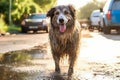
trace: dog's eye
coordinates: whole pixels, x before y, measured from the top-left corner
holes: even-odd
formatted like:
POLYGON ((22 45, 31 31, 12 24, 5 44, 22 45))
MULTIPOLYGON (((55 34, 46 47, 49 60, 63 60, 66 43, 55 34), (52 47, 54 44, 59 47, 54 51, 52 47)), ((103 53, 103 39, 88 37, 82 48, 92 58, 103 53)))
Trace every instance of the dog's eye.
POLYGON ((55 14, 58 15, 59 15, 59 11, 56 11, 55 14))
POLYGON ((65 14, 69 14, 69 12, 65 10, 64 13, 65 14))

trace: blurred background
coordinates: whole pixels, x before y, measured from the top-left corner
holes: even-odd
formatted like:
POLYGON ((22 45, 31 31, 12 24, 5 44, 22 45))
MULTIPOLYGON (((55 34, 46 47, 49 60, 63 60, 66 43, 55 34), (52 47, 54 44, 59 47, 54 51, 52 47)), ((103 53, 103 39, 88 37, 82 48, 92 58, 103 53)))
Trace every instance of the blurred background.
POLYGON ((19 32, 21 31, 20 24, 22 20, 26 18, 26 16, 32 13, 45 13, 52 7, 58 5, 65 5, 72 4, 76 7, 77 11, 77 17, 79 20, 84 19, 88 19, 92 11, 103 7, 105 3, 106 0, 65 0, 67 1, 61 0, 0 0, 0 33, 11 32, 19 32))

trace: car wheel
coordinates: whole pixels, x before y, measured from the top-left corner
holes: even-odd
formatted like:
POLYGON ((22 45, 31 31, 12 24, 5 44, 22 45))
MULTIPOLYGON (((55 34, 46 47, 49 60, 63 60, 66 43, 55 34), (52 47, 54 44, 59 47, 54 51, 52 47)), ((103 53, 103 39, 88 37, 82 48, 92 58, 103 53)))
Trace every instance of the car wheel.
POLYGON ((33 33, 37 33, 37 30, 33 30, 33 33))
POLYGON ((88 28, 90 32, 93 32, 94 31, 93 26, 89 26, 89 28, 88 28))
POLYGON ((110 30, 111 31, 109 26, 106 26, 104 20, 103 23, 103 33, 106 34, 110 34, 110 30))
POLYGON ((21 32, 23 33, 27 33, 27 29, 26 29, 23 27, 21 27, 21 32))
POLYGON ((110 34, 110 28, 108 27, 104 27, 103 30, 104 34, 110 34))
POLYGON ((100 28, 100 32, 103 32, 103 28, 100 28))
POLYGON ((46 29, 46 33, 50 32, 48 30, 48 28, 47 25, 45 31, 46 29))

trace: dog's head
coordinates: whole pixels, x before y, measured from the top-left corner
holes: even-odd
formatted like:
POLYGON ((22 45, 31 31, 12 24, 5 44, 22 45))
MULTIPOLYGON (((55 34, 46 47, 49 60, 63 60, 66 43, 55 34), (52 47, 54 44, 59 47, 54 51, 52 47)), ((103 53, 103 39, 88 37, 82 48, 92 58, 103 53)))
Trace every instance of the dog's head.
POLYGON ((48 11, 47 16, 51 18, 51 25, 53 26, 50 26, 54 28, 57 29, 62 33, 66 32, 67 30, 73 27, 74 27, 75 19, 75 8, 71 5, 66 6, 62 5, 63 6, 59 6, 55 7, 48 11))

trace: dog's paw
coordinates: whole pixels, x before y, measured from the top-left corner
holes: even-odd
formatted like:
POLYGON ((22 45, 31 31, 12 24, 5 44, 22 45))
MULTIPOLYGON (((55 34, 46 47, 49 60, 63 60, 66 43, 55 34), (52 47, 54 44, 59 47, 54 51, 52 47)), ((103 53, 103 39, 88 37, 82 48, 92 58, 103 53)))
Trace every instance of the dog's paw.
POLYGON ((57 68, 55 69, 55 73, 56 73, 60 74, 61 72, 59 68, 57 68))
POLYGON ((73 68, 69 68, 68 72, 68 76, 71 77, 73 73, 73 68))

